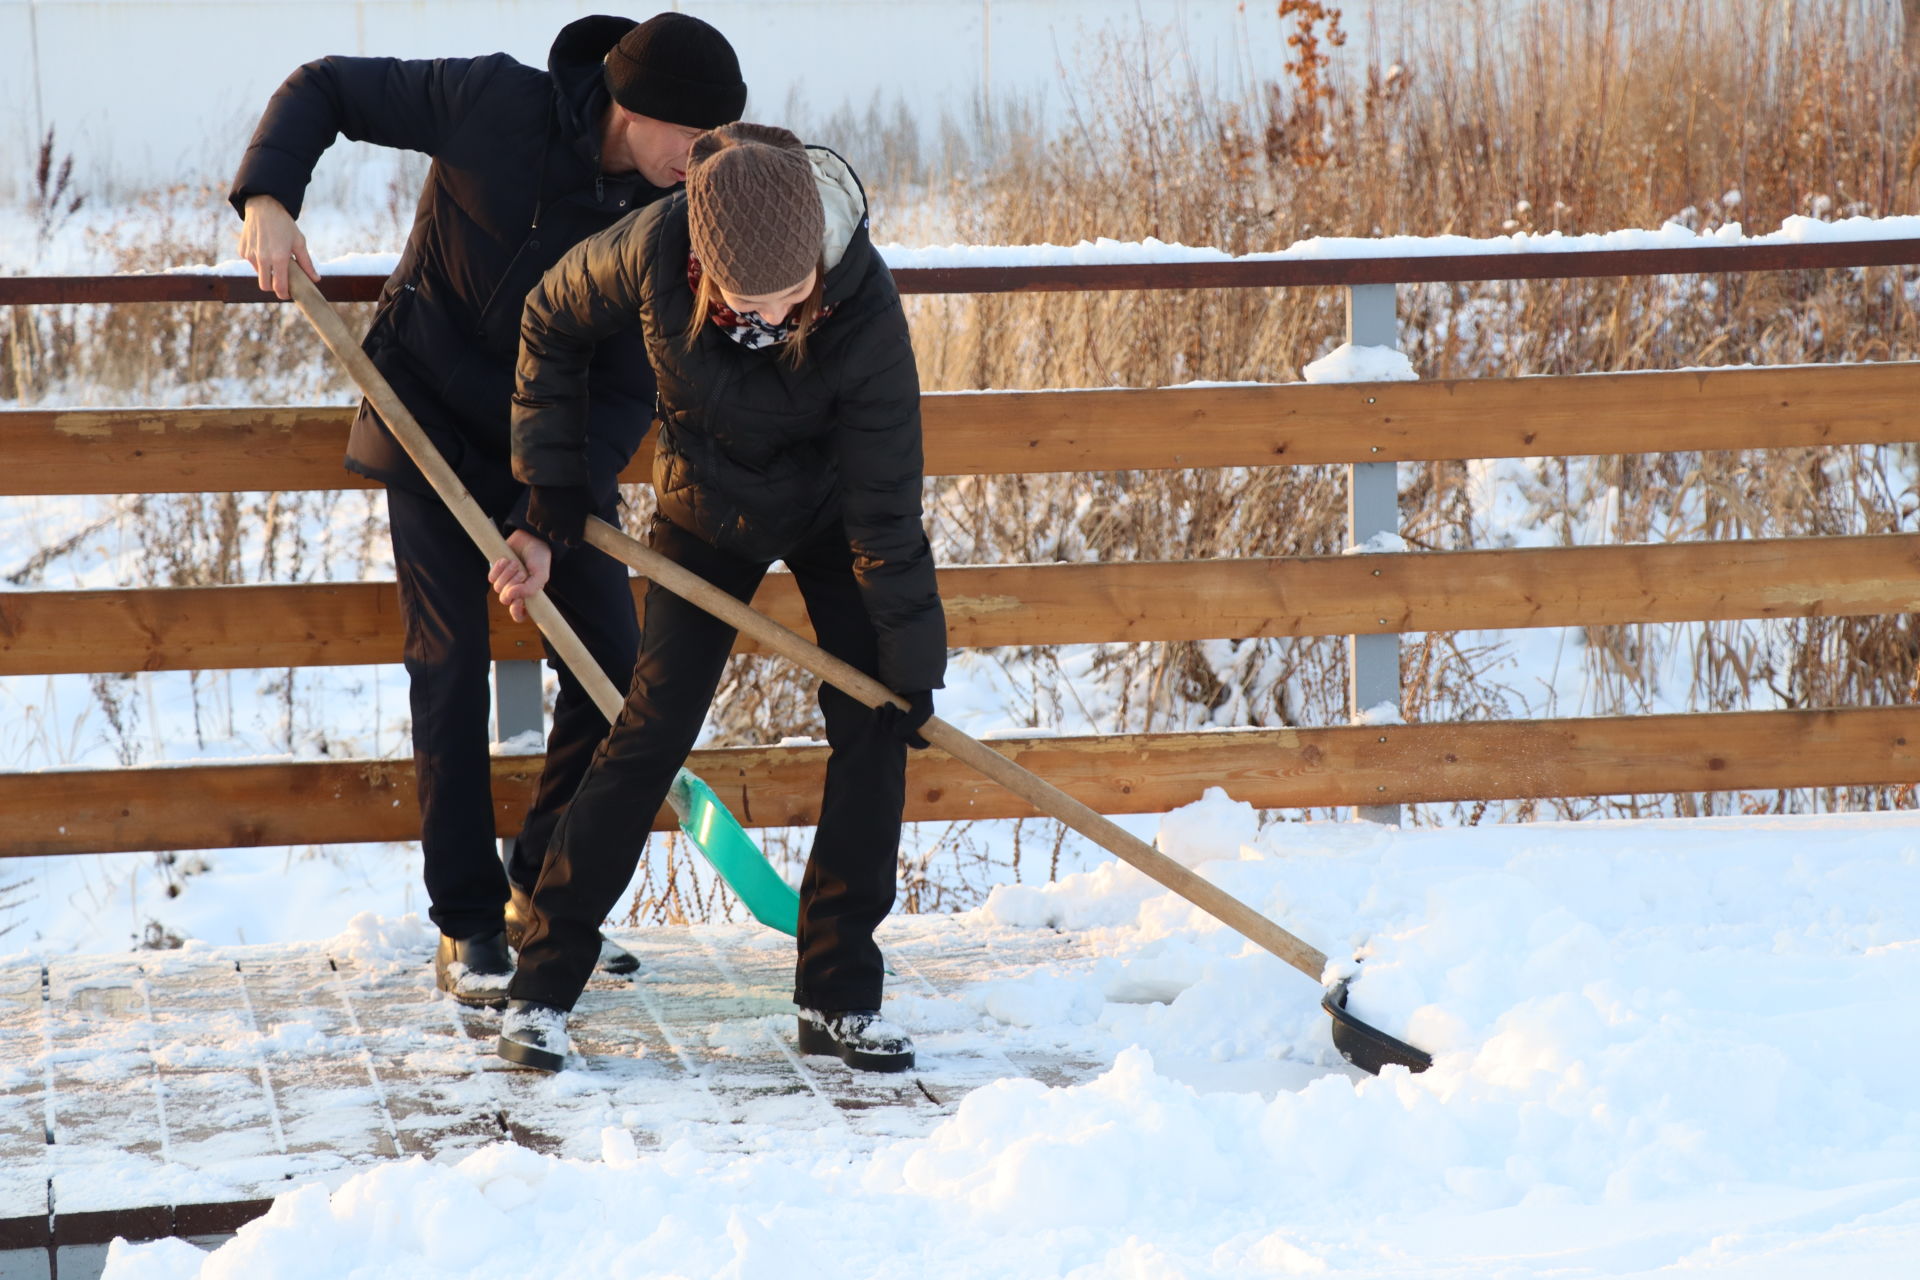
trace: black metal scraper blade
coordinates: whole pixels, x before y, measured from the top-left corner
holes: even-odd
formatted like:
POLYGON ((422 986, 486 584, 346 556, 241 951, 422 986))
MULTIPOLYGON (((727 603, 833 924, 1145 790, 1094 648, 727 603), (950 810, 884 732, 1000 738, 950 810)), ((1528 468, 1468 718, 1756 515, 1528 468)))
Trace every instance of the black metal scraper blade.
POLYGON ((1326 991, 1321 1006, 1332 1018, 1332 1037, 1335 1047, 1348 1062, 1376 1076, 1385 1065, 1394 1064, 1405 1066, 1415 1073, 1423 1072, 1433 1064, 1429 1054, 1360 1020, 1346 1008, 1349 979, 1342 978, 1326 991))

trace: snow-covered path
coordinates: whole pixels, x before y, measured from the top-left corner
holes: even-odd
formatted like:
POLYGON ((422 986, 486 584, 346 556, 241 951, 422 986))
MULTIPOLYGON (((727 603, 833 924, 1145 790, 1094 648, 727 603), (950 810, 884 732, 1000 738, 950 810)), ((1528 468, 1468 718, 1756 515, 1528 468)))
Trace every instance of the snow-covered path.
POLYGON ((498 1014, 462 1009, 433 992, 429 964, 434 933, 417 922, 364 919, 329 944, 210 948, 85 957, 14 955, 0 966, 0 1241, 52 1210, 60 1237, 70 1243, 138 1229, 121 1211, 160 1209, 219 1219, 203 1207, 271 1198, 307 1182, 336 1186, 360 1169, 414 1155, 447 1163, 497 1141, 561 1157, 598 1159, 607 1126, 630 1133, 638 1150, 657 1148, 664 1133, 708 1152, 855 1144, 926 1134, 978 1086, 1008 1077, 1064 1086, 1093 1077, 1109 1064, 1095 1049, 995 1047, 988 1038, 936 1028, 975 1019, 945 1011, 983 977, 1070 971, 1083 957, 1079 938, 1050 930, 965 931, 952 917, 904 917, 885 932, 896 1000, 922 1012, 922 1068, 911 1076, 873 1077, 792 1052, 791 941, 754 925, 634 930, 617 935, 644 963, 638 981, 597 977, 575 1015, 576 1061, 557 1079, 511 1069, 491 1054, 498 1014))
POLYGON ((902 1080, 871 1079, 787 1055, 786 940, 736 927, 632 934, 649 976, 631 988, 600 984, 578 1025, 587 1064, 549 1080, 491 1070, 485 1044, 427 995, 423 930, 367 921, 328 948, 360 1027, 285 992, 272 952, 183 952, 137 982, 100 985, 80 959, 48 964, 44 997, 24 990, 11 1008, 89 1007, 98 1029, 33 1045, 9 1033, 0 1088, 33 1097, 38 1072, 89 1084, 74 1125, 99 1124, 94 1160, 42 1146, 59 1195, 163 1187, 168 1151, 184 1197, 183 1153, 234 1143, 223 1179, 252 1195, 300 1163, 313 1179, 212 1254, 177 1240, 115 1249, 110 1280, 582 1274, 630 1277, 1229 1278, 1280 1276, 1907 1276, 1920 1245, 1920 824, 1911 813, 1400 830, 1361 824, 1272 824, 1217 791, 1162 820, 1160 847, 1357 970, 1356 1011, 1434 1053, 1432 1070, 1365 1078, 1333 1060, 1316 986, 1116 863, 1042 886, 1002 886, 978 912, 888 922, 889 1012, 920 1039, 922 1070, 902 1080), (192 992, 164 990, 167 967, 205 958, 252 998, 252 1023, 188 1015, 169 1038, 159 1008, 186 1008, 192 992), (236 1081, 218 1134, 195 1129, 194 1071, 236 1081), (111 1099, 130 1113, 168 1102, 165 1140, 107 1121, 111 1099), (439 1160, 381 1158, 386 1149, 442 1152, 439 1160))

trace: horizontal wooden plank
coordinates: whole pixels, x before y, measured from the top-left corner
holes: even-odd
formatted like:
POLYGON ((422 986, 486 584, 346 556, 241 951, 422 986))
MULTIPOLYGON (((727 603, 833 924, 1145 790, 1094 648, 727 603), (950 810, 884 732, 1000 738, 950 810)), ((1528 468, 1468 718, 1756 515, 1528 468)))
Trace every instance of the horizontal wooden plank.
MULTIPOLYGON (((42 305, 146 303, 264 303, 278 300, 259 288, 256 276, 183 273, 32 277, 28 276, 0 276, 0 305, 42 305)), ((326 276, 321 282, 323 295, 335 302, 376 301, 387 276, 366 274, 339 274, 326 276)))
MULTIPOLYGON (((1920 392, 1920 362, 1437 382, 930 394, 922 397, 928 475, 1003 474, 1578 455, 1900 442, 1920 439, 1920 418, 1908 409, 1920 392)), ((368 487, 341 466, 351 408, 47 409, 0 411, 0 453, 14 463, 0 479, 0 491, 17 494, 279 491, 368 487)), ((645 447, 623 478, 643 482, 651 475, 651 450, 645 447)))
POLYGON ((135 1243, 175 1235, 183 1237, 230 1234, 263 1215, 274 1205, 272 1199, 251 1199, 83 1212, 56 1215, 45 1211, 35 1215, 0 1219, 0 1250, 30 1248, 43 1250, 51 1243, 60 1248, 108 1244, 118 1236, 135 1243))
MULTIPOLYGON (((1252 257, 1222 261, 932 267, 899 267, 892 272, 902 294, 936 294, 1310 286, 1609 277, 1838 268, 1920 264, 1920 238, 1782 244, 1710 245, 1671 248, 1481 254, 1299 258, 1252 257)), ((171 275, 0 277, 0 305, 67 303, 187 301, 266 302, 253 276, 171 275)), ((328 296, 340 301, 374 298, 384 276, 332 275, 322 282, 328 296)))
MULTIPOLYGON (((1503 629, 1551 626, 1900 613, 1920 609, 1920 534, 1900 534, 1742 542, 1234 560, 944 568, 938 574, 953 648, 1025 645, 1503 629)), ((0 593, 0 675, 390 663, 400 659, 402 632, 396 591, 390 582, 50 592, 0 593)), ((810 635, 803 605, 789 575, 769 576, 754 604, 791 628, 810 635)), ((538 635, 495 608, 492 641, 495 658, 541 657, 538 635)), ((634 581, 637 608, 645 583, 634 581)))
POLYGON ((0 479, 0 490, 15 495, 326 490, 379 487, 342 467, 344 449, 355 410, 349 407, 248 407, 229 408, 37 409, 0 411, 0 454, 14 463, 0 479), (26 469, 43 473, 31 479, 18 473, 26 469))
MULTIPOLYGON (((1920 723, 1911 707, 1882 708, 998 740, 991 745, 1103 813, 1162 812, 1198 799, 1210 785, 1261 808, 1294 808, 1512 798, 1902 784, 1920 778, 1920 723)), ((417 832, 412 766, 407 760, 203 765, 169 768, 0 774, 0 810, 9 816, 0 856, 8 856, 413 839, 417 832)), ((700 750, 687 762, 749 827, 808 825, 816 822, 827 749, 815 746, 700 750)), ((1030 807, 935 749, 910 760, 906 817, 914 822, 1034 816, 1030 807)), ((498 833, 513 834, 541 763, 537 757, 500 757, 493 764, 498 833)))
POLYGON ((1180 389, 1024 392, 923 396, 929 474, 990 474, 1567 456, 1901 442, 1920 439, 1920 418, 1909 409, 1920 392, 1920 362, 1885 364, 1424 382, 1270 385, 1180 389))

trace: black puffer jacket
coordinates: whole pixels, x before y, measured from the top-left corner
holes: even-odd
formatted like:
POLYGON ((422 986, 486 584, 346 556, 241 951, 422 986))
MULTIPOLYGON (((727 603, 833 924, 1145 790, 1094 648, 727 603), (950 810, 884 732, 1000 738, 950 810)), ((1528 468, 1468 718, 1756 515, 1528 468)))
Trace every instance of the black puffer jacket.
MULTIPOLYGON (((576 20, 559 32, 544 73, 501 53, 470 59, 411 60, 329 57, 295 70, 270 101, 236 175, 230 198, 238 211, 252 194, 271 194, 297 217, 315 163, 337 136, 427 153, 434 159, 400 263, 386 286, 364 347, 483 505, 499 516, 520 490, 510 475, 509 422, 522 304, 529 289, 574 244, 667 193, 634 174, 601 175, 599 148, 606 105, 601 60, 634 24, 631 19, 599 16, 576 20)), ((607 497, 651 421, 653 391, 642 345, 636 335, 609 343, 593 366, 591 486, 607 497)), ((370 408, 363 404, 349 443, 347 467, 377 480, 430 490, 370 408)))
POLYGON ((639 326, 658 377, 661 425, 653 478, 661 512, 682 527, 742 557, 770 561, 837 522, 845 529, 868 612, 881 637, 881 680, 900 691, 940 688, 945 667, 945 624, 920 506, 923 471, 918 376, 904 315, 891 275, 868 239, 865 196, 846 162, 824 147, 808 148, 829 214, 824 302, 833 311, 810 336, 805 362, 793 370, 778 348, 747 349, 707 322, 689 347, 693 293, 687 274, 690 238, 684 195, 676 195, 587 240, 568 254, 528 297, 513 421, 514 473, 529 484, 580 485, 589 475, 593 431, 584 374, 598 346, 639 326))

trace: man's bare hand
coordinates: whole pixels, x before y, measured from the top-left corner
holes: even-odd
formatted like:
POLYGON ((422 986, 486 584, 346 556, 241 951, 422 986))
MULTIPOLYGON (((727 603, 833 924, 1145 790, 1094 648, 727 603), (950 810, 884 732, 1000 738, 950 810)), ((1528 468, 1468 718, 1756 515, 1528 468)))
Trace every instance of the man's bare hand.
POLYGON ((510 549, 519 557, 517 561, 507 556, 495 561, 490 568, 489 581, 515 621, 527 621, 526 600, 542 591, 550 576, 552 553, 548 544, 538 537, 523 530, 517 530, 507 538, 510 549))
POLYGON ((257 269, 259 288, 273 293, 282 300, 290 300, 291 264, 295 262, 316 282, 321 278, 310 258, 306 241, 295 220, 278 200, 268 195, 254 195, 247 200, 239 242, 240 255, 257 269))

